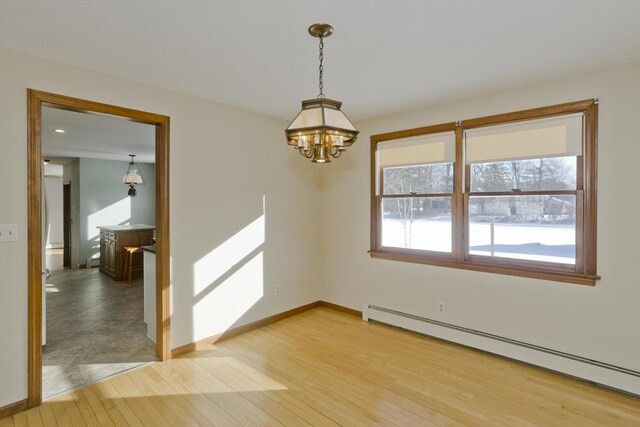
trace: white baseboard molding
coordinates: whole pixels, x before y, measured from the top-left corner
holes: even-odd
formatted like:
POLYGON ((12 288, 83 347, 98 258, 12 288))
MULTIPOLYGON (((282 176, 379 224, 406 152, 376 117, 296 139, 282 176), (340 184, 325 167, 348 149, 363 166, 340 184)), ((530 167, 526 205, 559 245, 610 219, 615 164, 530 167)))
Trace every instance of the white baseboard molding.
POLYGON ((538 346, 507 338, 450 324, 443 322, 414 315, 371 304, 365 304, 363 312, 363 320, 372 320, 424 334, 539 366, 555 371, 640 396, 640 372, 589 359, 563 352, 538 346))
POLYGON ((88 257, 86 260, 86 268, 90 268, 99 266, 100 264, 100 258, 94 258, 88 257))

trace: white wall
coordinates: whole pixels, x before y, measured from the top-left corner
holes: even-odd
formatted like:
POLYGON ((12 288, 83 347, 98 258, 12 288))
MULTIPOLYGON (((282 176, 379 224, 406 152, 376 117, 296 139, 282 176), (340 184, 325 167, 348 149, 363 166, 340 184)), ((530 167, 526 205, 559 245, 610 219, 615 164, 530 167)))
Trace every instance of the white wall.
POLYGON ((86 263, 87 258, 99 258, 100 246, 99 230, 95 226, 131 224, 155 225, 155 164, 137 163, 146 184, 137 187, 137 197, 128 197, 129 187, 121 182, 128 167, 128 162, 120 161, 79 158, 79 220, 78 224, 80 240, 80 264, 86 263))
POLYGON ((361 132, 357 143, 338 161, 331 164, 332 170, 324 184, 323 204, 325 237, 324 242, 325 265, 332 266, 325 271, 323 300, 358 309, 370 303, 487 332, 640 371, 640 197, 640 167, 640 63, 614 69, 435 107, 356 123, 361 132), (369 136, 375 134, 579 100, 599 97, 598 228, 598 272, 603 278, 592 287, 369 258, 370 176, 369 136), (436 310, 438 301, 446 302, 446 314, 440 316, 436 310))
POLYGON ((31 88, 168 115, 171 119, 170 206, 172 292, 171 343, 173 348, 223 331, 228 327, 256 320, 320 299, 322 265, 313 258, 320 231, 309 222, 321 209, 317 183, 318 169, 287 147, 284 137, 285 122, 242 110, 190 97, 0 48, 0 222, 19 224, 20 242, 0 244, 0 407, 27 397, 27 264, 26 224, 27 212, 26 156, 27 126, 26 89, 31 88), (281 295, 275 296, 275 285, 282 286, 281 295))

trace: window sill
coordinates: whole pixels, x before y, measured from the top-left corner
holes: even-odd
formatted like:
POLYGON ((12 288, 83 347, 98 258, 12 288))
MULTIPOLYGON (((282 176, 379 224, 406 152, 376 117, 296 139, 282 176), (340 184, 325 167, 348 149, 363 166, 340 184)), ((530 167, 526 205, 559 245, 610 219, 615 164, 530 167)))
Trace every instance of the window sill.
POLYGON ((476 261, 458 261, 447 258, 426 256, 421 255, 388 251, 369 251, 371 258, 417 263, 431 265, 484 272, 498 274, 532 278, 536 279, 593 286, 600 277, 600 276, 580 274, 573 272, 549 271, 543 271, 539 269, 530 269, 519 266, 516 267, 496 265, 487 263, 480 263, 476 261))

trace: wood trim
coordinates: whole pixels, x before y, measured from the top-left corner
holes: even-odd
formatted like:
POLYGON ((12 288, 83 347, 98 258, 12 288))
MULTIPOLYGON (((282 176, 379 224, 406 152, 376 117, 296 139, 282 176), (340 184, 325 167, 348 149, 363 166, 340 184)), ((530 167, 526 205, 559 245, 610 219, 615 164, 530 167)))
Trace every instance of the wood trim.
POLYGON ((155 199, 156 237, 156 293, 160 298, 156 297, 156 353, 161 361, 170 360, 171 356, 170 335, 170 213, 170 190, 169 186, 170 180, 169 175, 170 167, 169 156, 170 122, 169 117, 165 117, 161 123, 156 124, 156 195, 155 199))
POLYGON ((518 111, 470 119, 462 121, 462 128, 468 129, 512 122, 537 119, 567 114, 584 112, 595 103, 593 99, 589 99, 579 101, 518 111))
POLYGON ((512 268, 519 268, 527 270, 545 270, 554 273, 565 273, 572 274, 576 273, 575 264, 568 264, 529 260, 496 256, 493 257, 467 253, 467 261, 473 262, 479 264, 512 268))
MULTIPOLYGON (((579 230, 584 230, 584 209, 576 209, 576 236, 575 271, 579 273, 585 273, 585 265, 584 252, 585 246, 584 239, 585 231, 579 232, 579 230)), ((584 191, 579 189, 576 193, 576 207, 580 206, 584 206, 584 191)))
POLYGON ((41 223, 42 211, 41 207, 43 166, 41 148, 41 123, 43 106, 84 113, 113 115, 137 122, 156 126, 156 193, 157 275, 157 337, 157 352, 160 360, 167 360, 171 357, 169 337, 170 320, 169 267, 169 117, 157 114, 30 89, 27 89, 27 103, 28 131, 27 154, 28 212, 27 218, 28 238, 28 388, 27 408, 31 408, 40 404, 42 400, 42 291, 41 287, 42 257, 42 227, 41 223))
POLYGON ((453 193, 429 193, 425 194, 383 194, 379 196, 380 200, 389 199, 427 199, 431 198, 450 199, 453 197, 453 193))
MULTIPOLYGON (((470 251, 470 244, 469 240, 470 234, 470 220, 468 212, 465 210, 463 213, 463 223, 462 223, 464 239, 462 243, 462 256, 460 260, 462 262, 468 262, 469 255, 470 251)), ((465 192, 462 196, 463 202, 463 209, 469 205, 469 193, 465 192)))
POLYGON ((29 93, 33 94, 44 106, 71 111, 92 114, 104 114, 116 116, 140 123, 154 125, 159 125, 164 123, 169 117, 157 114, 93 101, 68 96, 31 89, 27 89, 29 93))
POLYGON ((444 252, 438 251, 417 249, 405 248, 400 248, 388 246, 381 246, 381 249, 378 251, 373 251, 379 253, 390 253, 402 255, 417 256, 428 257, 428 258, 444 260, 452 260, 452 252, 444 252))
MULTIPOLYGON (((576 229, 581 231, 576 233, 576 272, 585 273, 585 244, 584 239, 585 233, 588 233, 585 227, 584 218, 585 203, 584 196, 585 166, 585 160, 582 154, 576 157, 576 172, 577 176, 576 187, 576 229), (579 210, 578 207, 584 207, 579 210)), ((586 134, 583 134, 583 142, 582 153, 586 152, 584 144, 586 134)))
POLYGON ((42 399, 42 273, 42 189, 43 164, 41 150, 41 123, 42 101, 36 92, 28 90, 27 106, 28 110, 28 137, 27 158, 28 212, 27 216, 28 228, 28 237, 27 241, 28 249, 28 342, 27 346, 28 356, 28 387, 27 404, 29 408, 39 405, 42 399))
POLYGON ((459 261, 451 259, 435 258, 429 258, 422 256, 403 253, 389 252, 380 252, 370 251, 371 258, 399 261, 454 268, 506 275, 525 277, 553 281, 593 286, 600 276, 585 275, 568 272, 560 272, 542 271, 538 269, 532 270, 508 266, 492 265, 484 263, 480 264, 469 261, 459 261))
POLYGON ((454 185, 452 197, 452 257, 462 262, 464 255, 465 229, 464 224, 464 200, 463 198, 466 173, 463 156, 463 129, 458 125, 455 130, 455 150, 454 177, 454 185))
POLYGON ((377 174, 376 156, 377 146, 377 141, 371 136, 370 145, 370 239, 370 250, 377 250, 378 238, 379 235, 378 230, 378 200, 376 192, 376 188, 377 184, 376 180, 377 174))
POLYGON ((426 134, 455 131, 457 127, 455 122, 451 122, 449 123, 439 124, 416 128, 380 134, 371 136, 371 140, 376 143, 391 140, 417 136, 426 134))
POLYGON ((311 303, 255 321, 244 325, 229 329, 224 332, 195 342, 187 344, 171 350, 171 358, 178 357, 196 350, 213 344, 220 341, 228 339, 264 326, 268 325, 304 312, 322 305, 322 301, 316 301, 311 303))
POLYGON ((5 406, 0 408, 0 419, 2 419, 27 410, 28 408, 28 399, 24 399, 19 401, 5 406))
POLYGON ((408 198, 451 198, 455 193, 423 193, 425 194, 418 193, 412 194, 414 193, 405 194, 404 192, 399 194, 387 194, 379 195, 380 199, 408 198))
POLYGON ((464 187, 464 192, 466 193, 470 193, 471 191, 471 165, 467 162, 464 167, 465 172, 464 173, 465 182, 464 187))
POLYGON ((473 197, 480 197, 485 196, 489 197, 498 196, 535 196, 542 195, 540 196, 551 195, 576 195, 578 190, 550 190, 546 191, 542 190, 528 191, 522 190, 524 191, 513 191, 473 192, 469 192, 468 194, 473 197))
POLYGON ((593 101, 585 111, 585 153, 583 153, 584 183, 584 191, 583 195, 584 203, 584 214, 583 219, 584 223, 583 236, 584 272, 587 274, 596 275, 597 269, 597 147, 598 125, 598 103, 593 101))
MULTIPOLYGON (((374 197, 376 205, 375 207, 376 229, 376 235, 377 241, 375 245, 376 250, 380 248, 382 244, 382 221, 378 221, 377 218, 382 218, 383 212, 383 202, 382 198, 376 195, 374 197)), ((379 192, 382 193, 384 184, 384 171, 381 169, 376 171, 379 177, 379 192)), ((377 168, 377 165, 373 166, 377 168)))
POLYGON ((343 306, 329 302, 321 300, 320 302, 319 300, 319 306, 331 309, 345 313, 351 315, 361 318, 362 318, 362 311, 343 306))

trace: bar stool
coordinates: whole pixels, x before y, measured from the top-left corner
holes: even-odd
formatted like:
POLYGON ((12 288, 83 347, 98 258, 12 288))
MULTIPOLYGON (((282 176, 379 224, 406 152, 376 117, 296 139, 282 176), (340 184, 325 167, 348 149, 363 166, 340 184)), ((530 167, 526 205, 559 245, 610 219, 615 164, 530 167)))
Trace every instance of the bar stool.
POLYGON ((128 283, 131 284, 132 272, 135 271, 144 271, 144 264, 142 263, 136 266, 133 265, 133 259, 135 254, 144 252, 139 248, 141 247, 122 247, 125 252, 125 262, 123 274, 126 276, 128 271, 128 283))

